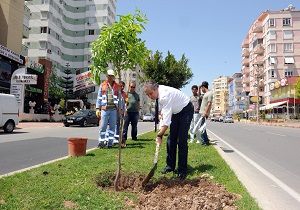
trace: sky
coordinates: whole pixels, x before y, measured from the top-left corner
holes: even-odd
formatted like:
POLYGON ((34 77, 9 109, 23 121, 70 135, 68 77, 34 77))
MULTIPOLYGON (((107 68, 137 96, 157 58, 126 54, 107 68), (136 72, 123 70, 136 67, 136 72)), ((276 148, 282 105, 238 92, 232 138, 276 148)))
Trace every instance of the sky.
POLYGON ((251 25, 262 12, 267 10, 276 11, 286 8, 290 3, 300 11, 300 0, 253 0, 249 1, 233 0, 210 0, 206 1, 198 0, 187 0, 183 1, 175 0, 117 0, 117 15, 123 15, 131 13, 138 9, 144 13, 148 19, 145 30, 140 37, 145 41, 148 48, 154 52, 157 50, 163 53, 164 58, 169 50, 178 60, 184 53, 189 60, 188 64, 193 73, 193 79, 181 90, 191 96, 191 86, 195 84, 199 85, 205 80, 211 85, 213 80, 220 76, 231 76, 235 73, 241 71, 241 44, 245 37, 251 25))

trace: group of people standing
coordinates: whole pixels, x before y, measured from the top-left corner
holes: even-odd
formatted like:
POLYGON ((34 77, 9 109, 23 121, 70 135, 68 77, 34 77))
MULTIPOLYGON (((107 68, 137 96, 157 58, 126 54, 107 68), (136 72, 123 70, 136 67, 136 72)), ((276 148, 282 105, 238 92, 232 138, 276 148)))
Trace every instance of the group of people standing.
POLYGON ((129 90, 127 93, 124 91, 125 87, 125 83, 121 80, 118 84, 115 80, 115 73, 111 68, 107 72, 107 79, 101 83, 99 89, 96 104, 96 113, 97 117, 101 120, 99 131, 98 147, 102 148, 106 147, 111 148, 114 144, 119 142, 119 136, 123 135, 121 146, 126 147, 127 134, 129 125, 130 123, 132 127, 131 132, 132 140, 137 140, 137 125, 139 116, 140 100, 139 95, 135 92, 136 84, 134 81, 130 82, 129 90), (124 117, 124 129, 122 135, 119 132, 121 117, 124 117))
MULTIPOLYGON (((169 134, 167 140, 167 151, 166 166, 161 173, 175 172, 180 180, 184 180, 187 175, 188 139, 190 130, 191 141, 193 141, 195 136, 198 140, 201 137, 203 145, 209 145, 209 140, 205 129, 198 133, 198 129, 193 126, 197 125, 203 127, 208 116, 212 105, 212 92, 208 90, 208 82, 204 81, 200 86, 194 85, 192 88, 193 96, 190 98, 181 91, 175 88, 163 85, 160 85, 153 81, 148 81, 144 83, 144 92, 150 99, 158 101, 158 108, 160 115, 160 128, 156 137, 156 143, 160 145, 168 128, 169 134), (176 160, 178 160, 177 169, 176 166, 176 160)), ((107 70, 107 79, 100 86, 96 106, 97 109, 96 114, 101 120, 99 131, 99 143, 98 147, 102 148, 106 146, 105 141, 109 148, 112 147, 114 139, 119 136, 119 129, 115 128, 120 126, 119 120, 117 116, 120 114, 126 116, 124 129, 122 147, 126 145, 128 126, 130 122, 132 126, 132 131, 131 135, 133 140, 137 140, 137 125, 139 114, 140 100, 138 94, 134 91, 136 87, 135 82, 131 82, 128 94, 124 93, 124 83, 120 81, 120 85, 115 82, 115 75, 113 70, 107 70), (119 89, 121 91, 122 99, 118 100, 119 89), (109 123, 109 130, 106 129, 109 123), (108 140, 106 135, 108 131, 108 140)))

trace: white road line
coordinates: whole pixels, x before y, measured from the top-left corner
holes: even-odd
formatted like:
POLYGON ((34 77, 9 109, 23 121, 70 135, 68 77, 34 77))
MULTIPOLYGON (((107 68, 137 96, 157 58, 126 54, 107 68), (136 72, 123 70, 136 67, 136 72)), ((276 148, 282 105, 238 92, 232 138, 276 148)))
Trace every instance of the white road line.
POLYGON ((234 147, 228 143, 220 137, 211 131, 209 130, 207 130, 211 133, 217 138, 225 144, 231 148, 239 155, 243 158, 250 164, 274 182, 279 186, 286 192, 295 199, 299 202, 300 202, 300 194, 295 191, 280 180, 268 171, 258 164, 245 155, 234 147))
MULTIPOLYGON (((4 177, 6 177, 19 173, 33 169, 41 166, 56 162, 60 160, 66 159, 70 156, 65 156, 63 157, 49 161, 39 164, 25 168, 15 171, 1 175, 0 174, 0 179, 4 177)), ((85 152, 89 152, 94 150, 98 148, 96 147, 94 148, 89 149, 85 152)), ((145 134, 149 132, 150 132, 152 131, 147 131, 145 132, 137 135, 139 136, 145 134)))
POLYGON ((276 133, 269 132, 266 132, 266 133, 274 135, 283 136, 283 137, 287 135, 285 135, 276 133))

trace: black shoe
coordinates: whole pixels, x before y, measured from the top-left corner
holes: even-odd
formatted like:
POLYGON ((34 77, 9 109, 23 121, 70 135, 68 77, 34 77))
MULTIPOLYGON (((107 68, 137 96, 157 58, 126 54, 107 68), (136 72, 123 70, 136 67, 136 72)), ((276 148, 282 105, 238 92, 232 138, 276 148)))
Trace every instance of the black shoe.
POLYGON ((133 141, 137 141, 137 138, 132 138, 133 141))
POLYGON ((166 174, 174 171, 174 170, 168 167, 165 167, 161 172, 162 174, 166 174))
POLYGON ((186 179, 187 175, 188 174, 183 173, 179 173, 178 176, 178 178, 182 181, 186 179))
POLYGON ((202 142, 202 145, 205 146, 209 146, 211 144, 208 142, 202 142))
POLYGON ((104 148, 106 146, 105 143, 106 142, 100 141, 97 147, 100 148, 104 148))
POLYGON ((110 149, 114 146, 109 146, 106 148, 110 149))

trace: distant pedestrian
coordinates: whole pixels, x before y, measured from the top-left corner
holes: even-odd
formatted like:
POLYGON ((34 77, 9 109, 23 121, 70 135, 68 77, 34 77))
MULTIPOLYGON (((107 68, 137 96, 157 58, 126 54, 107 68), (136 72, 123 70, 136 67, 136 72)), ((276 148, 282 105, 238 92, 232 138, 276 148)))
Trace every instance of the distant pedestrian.
POLYGON ((189 97, 179 90, 172 87, 162 85, 158 85, 157 83, 151 81, 145 83, 144 88, 146 95, 150 98, 154 100, 158 99, 158 104, 161 116, 161 126, 156 138, 156 142, 161 145, 162 139, 169 126, 170 128, 169 135, 167 141, 167 155, 166 166, 162 172, 163 173, 175 172, 176 161, 177 151, 178 146, 178 166, 177 173, 180 180, 184 180, 187 175, 187 166, 188 146, 187 142, 188 138, 188 133, 194 110, 191 102, 190 101, 189 97))
MULTIPOLYGON (((190 130, 190 143, 193 143, 195 139, 195 133, 194 135, 193 130, 200 117, 199 110, 200 110, 200 106, 201 104, 199 102, 200 97, 198 92, 198 87, 197 85, 193 85, 191 89, 192 91, 192 96, 190 98, 191 103, 193 104, 194 110, 193 118, 191 123, 190 130)), ((196 134, 196 142, 199 143, 200 143, 200 136, 197 136, 196 134)))
POLYGON ((132 140, 137 140, 137 127, 139 116, 140 102, 140 98, 138 94, 137 94, 135 90, 136 88, 136 84, 133 80, 132 82, 130 82, 129 90, 128 94, 127 109, 125 120, 124 129, 124 141, 126 141, 122 143, 126 143, 129 124, 131 124, 131 136, 132 140))
MULTIPOLYGON (((209 116, 212 105, 213 95, 212 90, 211 92, 208 88, 208 84, 209 85, 207 81, 203 81, 201 85, 200 86, 201 91, 204 93, 202 100, 202 102, 200 108, 200 114, 202 117, 201 122, 199 127, 202 127, 208 117, 209 116)), ((209 141, 206 130, 205 128, 201 133, 202 143, 204 145, 209 145, 209 141)))
POLYGON ((117 119, 118 95, 119 89, 119 85, 115 81, 115 72, 110 68, 107 72, 107 80, 102 82, 99 88, 98 95, 96 103, 96 113, 97 117, 101 120, 99 131, 99 140, 98 147, 101 148, 105 147, 107 143, 108 148, 111 148, 113 145, 115 130, 117 119), (106 131, 109 124, 108 135, 108 139, 106 136, 106 131))

